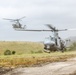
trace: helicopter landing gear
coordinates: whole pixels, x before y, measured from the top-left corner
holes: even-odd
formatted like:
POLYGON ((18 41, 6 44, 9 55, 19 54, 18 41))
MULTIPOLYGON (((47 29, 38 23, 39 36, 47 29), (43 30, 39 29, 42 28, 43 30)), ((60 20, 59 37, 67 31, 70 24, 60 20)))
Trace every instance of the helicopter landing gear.
POLYGON ((44 52, 49 53, 51 52, 48 50, 44 50, 44 52))
POLYGON ((60 49, 62 53, 67 50, 66 49, 65 47, 60 49))

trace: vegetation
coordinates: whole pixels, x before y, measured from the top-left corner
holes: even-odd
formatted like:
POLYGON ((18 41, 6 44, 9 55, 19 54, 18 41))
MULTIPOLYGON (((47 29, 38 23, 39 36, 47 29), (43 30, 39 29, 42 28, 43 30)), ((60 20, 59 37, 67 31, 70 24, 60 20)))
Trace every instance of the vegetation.
POLYGON ((71 51, 76 50, 76 42, 75 42, 69 47, 69 51, 71 51))
POLYGON ((15 67, 24 66, 22 67, 28 66, 32 66, 41 65, 46 63, 55 62, 62 61, 66 61, 68 57, 69 58, 76 57, 76 51, 67 51, 63 53, 59 52, 44 53, 43 50, 43 44, 42 43, 30 42, 0 42, 0 66, 5 67, 15 67))
POLYGON ((4 53, 4 55, 11 55, 11 51, 10 50, 6 50, 4 53))
POLYGON ((0 54, 3 55, 6 50, 16 51, 15 52, 17 53, 15 54, 21 55, 21 54, 34 53, 40 53, 41 52, 42 54, 43 50, 43 44, 42 43, 32 42, 18 42, 12 41, 14 42, 6 41, 1 41, 0 44, 0 54))
POLYGON ((12 51, 13 56, 16 52, 17 51, 12 51))
POLYGON ((4 53, 4 55, 13 55, 17 52, 16 51, 12 51, 11 53, 11 50, 6 50, 4 53))
POLYGON ((34 54, 36 53, 32 54, 28 54, 16 55, 9 55, 11 56, 7 55, 8 56, 2 55, 0 57, 0 66, 5 67, 20 67, 18 66, 23 67, 27 66, 25 67, 32 66, 38 66, 48 63, 52 62, 65 61, 69 58, 76 57, 76 51, 72 52, 66 52, 62 53, 60 52, 56 52, 48 54, 49 53, 38 53, 34 54))

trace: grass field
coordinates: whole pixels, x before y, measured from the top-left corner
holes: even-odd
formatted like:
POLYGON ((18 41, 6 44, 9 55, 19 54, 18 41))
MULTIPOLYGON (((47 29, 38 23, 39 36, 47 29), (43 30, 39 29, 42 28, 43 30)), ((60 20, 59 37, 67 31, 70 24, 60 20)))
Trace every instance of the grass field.
POLYGON ((35 53, 39 51, 41 51, 42 53, 43 49, 43 44, 42 43, 32 42, 14 42, 16 41, 11 42, 7 41, 8 42, 2 41, 0 43, 0 54, 3 54, 5 50, 6 52, 7 49, 12 51, 16 51, 16 55, 17 54, 21 55, 19 54, 31 53, 35 53))
POLYGON ((43 44, 39 43, 31 42, 0 42, 0 66, 5 67, 16 67, 23 66, 23 67, 27 66, 31 66, 42 65, 43 64, 52 62, 65 61, 69 58, 76 57, 76 51, 75 50, 73 51, 63 52, 65 53, 58 52, 44 53, 43 50, 43 44), (7 50, 8 49, 12 51, 14 51, 12 50, 16 51, 16 54, 14 55, 5 55, 3 54, 5 50, 7 50))

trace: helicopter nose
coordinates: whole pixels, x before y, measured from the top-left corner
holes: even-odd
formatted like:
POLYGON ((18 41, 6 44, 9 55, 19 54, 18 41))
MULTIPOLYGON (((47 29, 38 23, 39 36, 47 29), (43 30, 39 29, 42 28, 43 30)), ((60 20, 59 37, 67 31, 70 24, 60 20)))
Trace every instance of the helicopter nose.
POLYGON ((49 44, 46 44, 44 45, 44 49, 49 50, 55 46, 55 44, 51 44, 53 43, 49 44))
POLYGON ((44 47, 44 49, 49 50, 50 49, 50 45, 48 44, 47 43, 44 47))

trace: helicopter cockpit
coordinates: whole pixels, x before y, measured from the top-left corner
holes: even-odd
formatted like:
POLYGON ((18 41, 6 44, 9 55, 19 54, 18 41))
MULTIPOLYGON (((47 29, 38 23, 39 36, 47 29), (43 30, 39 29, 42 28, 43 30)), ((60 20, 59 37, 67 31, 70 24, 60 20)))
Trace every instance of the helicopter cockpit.
POLYGON ((46 37, 44 41, 44 44, 55 44, 55 38, 51 36, 50 37, 46 37))
POLYGON ((19 22, 18 24, 12 24, 13 28, 22 28, 22 26, 19 22))
POLYGON ((49 50, 51 50, 49 49, 55 45, 55 38, 51 36, 46 38, 45 37, 44 45, 44 49, 49 50))

